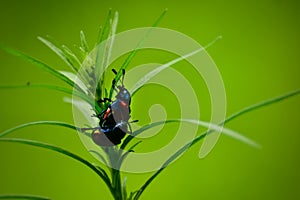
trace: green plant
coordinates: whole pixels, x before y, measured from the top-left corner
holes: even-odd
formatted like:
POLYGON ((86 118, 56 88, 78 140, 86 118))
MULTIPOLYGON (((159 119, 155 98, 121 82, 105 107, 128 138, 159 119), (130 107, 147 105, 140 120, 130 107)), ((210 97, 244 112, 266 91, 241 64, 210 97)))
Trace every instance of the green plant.
MULTIPOLYGON (((293 96, 299 94, 300 90, 299 90, 247 107, 230 116, 218 125, 213 125, 209 130, 198 136, 178 150, 167 160, 162 164, 161 168, 152 175, 138 190, 128 193, 126 189, 126 178, 122 182, 121 175, 121 165, 128 155, 139 143, 139 142, 127 147, 135 136, 151 128, 162 124, 183 122, 196 124, 208 128, 210 124, 199 120, 176 119, 161 121, 146 125, 139 129, 134 131, 132 135, 127 136, 119 147, 114 147, 102 148, 106 154, 106 158, 97 152, 92 152, 99 156, 101 160, 105 163, 109 162, 112 167, 104 168, 96 164, 94 164, 79 156, 71 152, 60 147, 45 143, 17 138, 8 138, 4 136, 18 129, 38 125, 50 125, 67 127, 80 132, 86 136, 91 138, 91 132, 82 127, 77 127, 74 125, 62 122, 52 121, 41 121, 28 123, 12 128, 1 133, 0 137, 0 142, 11 142, 20 143, 47 149, 63 154, 80 162, 95 172, 105 183, 109 189, 114 199, 139 199, 142 194, 148 186, 168 165, 189 148, 213 132, 221 130, 223 125, 236 118, 244 114, 264 106, 269 105, 293 96), (127 149, 126 153, 122 153, 122 149, 127 149)), ((101 78, 98 85, 92 74, 93 71, 87 72, 80 77, 87 90, 78 85, 69 74, 58 71, 38 60, 8 47, 1 46, 2 49, 14 55, 24 59, 30 62, 60 79, 70 86, 70 88, 61 87, 50 85, 38 85, 2 86, 0 88, 42 88, 55 90, 76 96, 95 108, 95 114, 98 114, 108 107, 108 103, 97 103, 101 98, 111 98, 114 91, 112 87, 108 88, 105 87, 104 74, 101 78), (92 91, 96 91, 96 95, 92 95, 92 91)), ((81 44, 79 49, 82 55, 82 59, 65 46, 60 46, 43 38, 39 37, 39 39, 57 54, 74 72, 78 72, 84 59, 89 56, 91 50, 86 41, 84 33, 80 31, 81 44)), ((118 20, 118 16, 117 11, 114 15, 110 10, 105 24, 99 34, 97 45, 107 39, 111 39, 107 46, 104 57, 108 60, 113 42, 112 38, 114 37, 118 20)), ((148 32, 134 51, 130 53, 121 66, 116 77, 116 81, 120 80, 122 73, 122 69, 126 69, 138 51, 139 45, 143 43, 152 32, 148 32)), ((254 146, 258 146, 256 143, 241 135, 229 129, 223 128, 224 133, 250 145, 254 146)), ((11 198, 44 199, 46 198, 21 195, 2 195, 0 198, 11 198)), ((157 26, 160 21, 166 12, 163 12, 153 25, 153 27, 157 26)), ((148 79, 155 75, 151 72, 147 75, 148 79)), ((142 87, 147 80, 141 83, 142 87)), ((168 65, 171 66, 172 62, 168 65)))

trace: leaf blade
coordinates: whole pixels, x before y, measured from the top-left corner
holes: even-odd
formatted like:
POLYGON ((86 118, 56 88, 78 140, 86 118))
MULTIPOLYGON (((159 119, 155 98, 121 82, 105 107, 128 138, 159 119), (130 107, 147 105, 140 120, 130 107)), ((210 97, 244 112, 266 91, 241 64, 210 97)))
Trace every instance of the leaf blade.
POLYGON ((78 71, 81 66, 82 62, 79 59, 77 55, 76 56, 74 52, 65 45, 61 45, 63 46, 61 48, 67 58, 72 64, 74 67, 76 72, 78 71))
POLYGON ((83 164, 89 168, 97 174, 104 182, 108 187, 112 193, 113 194, 112 186, 111 185, 110 180, 107 180, 106 176, 97 168, 101 168, 98 166, 96 166, 88 161, 77 155, 69 151, 59 147, 49 144, 32 140, 21 139, 17 138, 0 138, 0 142, 7 142, 24 144, 41 148, 46 149, 62 154, 71 158, 83 164))
POLYGON ((81 30, 80 33, 81 46, 82 48, 85 52, 87 55, 89 52, 89 47, 87 42, 86 39, 84 32, 81 30))
POLYGON ((181 61, 205 50, 212 45, 217 41, 223 37, 219 36, 212 41, 208 44, 198 49, 188 53, 182 56, 172 60, 158 67, 151 71, 142 78, 134 85, 132 90, 131 92, 131 96, 134 96, 137 91, 142 88, 144 84, 145 84, 151 79, 165 69, 181 61))
POLYGON ((49 125, 60 126, 68 128, 75 130, 76 130, 80 129, 74 126, 74 125, 63 122, 57 121, 34 121, 36 122, 31 122, 22 124, 11 128, 4 131, 0 133, 0 137, 3 137, 17 130, 32 126, 43 125, 49 125))
POLYGON ((38 84, 30 84, 28 85, 0 85, 0 89, 14 89, 31 88, 41 88, 53 90, 59 91, 67 94, 76 96, 86 101, 92 106, 94 105, 94 100, 85 94, 81 92, 66 88, 54 85, 38 84))
POLYGON ((100 72, 97 72, 95 73, 101 75, 100 78, 99 82, 97 86, 96 91, 98 99, 101 99, 103 96, 103 94, 102 94, 105 90, 105 72, 104 74, 105 69, 108 65, 109 64, 112 51, 115 37, 116 32, 118 23, 118 12, 116 11, 112 20, 109 31, 108 36, 107 36, 104 50, 104 54, 103 59, 101 59, 99 58, 99 54, 97 54, 96 61, 96 66, 98 66, 97 69, 100 68, 101 68, 100 72), (100 63, 101 61, 101 65, 100 63))
MULTIPOLYGON (((139 42, 136 47, 128 56, 123 63, 115 78, 115 79, 117 83, 120 79, 122 75, 122 71, 123 69, 125 70, 131 61, 139 50, 139 49, 144 42, 148 37, 151 32, 151 28, 139 42)), ((152 26, 152 27, 156 27, 165 15, 167 11, 167 9, 166 8, 163 12, 154 23, 152 26)), ((111 99, 114 91, 114 88, 112 87, 111 86, 109 94, 109 98, 111 99)))
POLYGON ((209 129, 210 130, 221 132, 226 135, 238 140, 244 142, 244 143, 257 148, 260 148, 260 145, 248 138, 237 132, 227 128, 225 128, 219 125, 199 120, 191 119, 172 119, 168 120, 165 120, 156 122, 146 125, 134 132, 132 136, 130 135, 126 137, 129 137, 125 139, 121 146, 123 150, 129 142, 137 135, 148 129, 167 123, 178 123, 182 122, 189 123, 204 127, 209 129))
POLYGON ((37 200, 50 200, 50 198, 46 197, 39 196, 26 194, 1 194, 0 197, 0 199, 22 199, 37 200))
POLYGON ((265 100, 255 104, 249 106, 244 108, 233 114, 228 117, 224 122, 225 123, 226 121, 226 123, 240 116, 241 115, 245 114, 252 111, 262 107, 270 105, 284 100, 297 95, 300 94, 300 89, 298 89, 282 95, 272 98, 265 100))
POLYGON ((109 9, 105 22, 103 27, 99 33, 97 44, 97 45, 101 43, 106 37, 106 36, 108 29, 110 18, 111 20, 112 11, 113 10, 109 9))
MULTIPOLYGON (((157 171, 148 179, 147 180, 137 192, 134 196, 134 200, 138 200, 141 195, 152 181, 168 166, 168 164, 174 160, 186 150, 194 145, 202 139, 208 134, 209 134, 214 131, 206 131, 206 132, 200 135, 190 142, 188 143, 176 152, 163 164, 161 168, 157 171)), ((300 94, 300 89, 287 93, 283 95, 272 98, 266 100, 248 107, 244 108, 232 115, 227 118, 222 122, 219 124, 225 124, 238 117, 247 113, 263 107, 266 106, 271 105, 297 95, 300 94)))
POLYGON ((48 40, 44 38, 39 36, 38 39, 39 40, 55 53, 57 55, 74 71, 77 72, 78 70, 71 61, 66 54, 65 54, 63 49, 58 47, 58 46, 48 40))
POLYGON ((5 45, 0 45, 0 48, 10 54, 21 58, 33 64, 43 70, 51 74, 59 79, 63 81, 69 85, 76 88, 80 90, 80 89, 74 82, 64 75, 56 70, 52 68, 46 64, 40 61, 39 60, 25 54, 20 51, 14 49, 9 47, 3 46, 5 45))

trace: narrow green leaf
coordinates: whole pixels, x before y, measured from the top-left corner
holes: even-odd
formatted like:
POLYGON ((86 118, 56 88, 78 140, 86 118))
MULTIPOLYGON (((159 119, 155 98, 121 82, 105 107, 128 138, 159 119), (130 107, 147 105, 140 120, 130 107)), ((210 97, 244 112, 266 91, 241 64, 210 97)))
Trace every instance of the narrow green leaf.
POLYGON ((36 141, 23 139, 15 138, 0 138, 0 142, 4 142, 19 143, 34 146, 50 150, 67 156, 73 159, 78 161, 86 166, 96 173, 106 184, 110 190, 113 195, 113 189, 110 182, 103 173, 103 172, 99 170, 100 167, 93 164, 79 156, 71 152, 59 147, 49 144, 36 141))
POLYGON ((60 126, 68 128, 79 131, 86 136, 91 138, 91 135, 86 132, 85 128, 81 128, 74 126, 74 125, 63 122, 57 121, 34 121, 36 122, 31 122, 22 124, 11 128, 4 131, 0 133, 0 137, 3 137, 7 135, 8 134, 20 129, 32 126, 43 125, 47 125, 60 126))
POLYGON ((42 37, 38 37, 39 40, 43 43, 55 53, 67 64, 70 68, 76 72, 78 71, 78 67, 77 69, 76 67, 68 57, 65 53, 64 50, 48 40, 42 37))
POLYGON ((93 164, 98 170, 102 172, 106 179, 110 182, 110 179, 105 170, 99 166, 95 164, 93 164))
POLYGON ((194 124, 200 126, 205 127, 209 129, 209 131, 214 131, 221 132, 225 135, 229 136, 244 143, 256 148, 261 148, 261 146, 259 144, 252 140, 237 132, 224 127, 220 125, 218 125, 203 121, 191 119, 180 119, 181 122, 184 122, 194 124))
POLYGON ((32 126, 43 125, 49 125, 60 126, 68 128, 75 130, 79 129, 73 125, 64 122, 54 121, 37 121, 35 122, 31 122, 22 124, 6 130, 0 133, 0 137, 3 137, 10 133, 20 129, 32 126))
POLYGON ((113 10, 109 9, 105 22, 105 23, 99 35, 97 45, 101 43, 103 41, 104 41, 108 34, 109 30, 109 23, 111 19, 112 11, 113 10))
POLYGON ((108 95, 108 92, 106 88, 105 87, 104 94, 107 98, 108 95))
POLYGON ((78 109, 78 110, 83 116, 87 121, 88 122, 87 127, 95 127, 99 126, 99 122, 98 118, 94 117, 91 116, 95 116, 94 115, 101 112, 101 110, 100 110, 97 112, 95 112, 95 111, 87 102, 79 100, 76 100, 66 97, 63 100, 67 103, 68 103, 72 104, 74 108, 78 109))
POLYGON ((81 66, 82 63, 72 50, 70 50, 67 46, 63 45, 62 46, 62 50, 70 62, 72 62, 72 64, 74 67, 77 72, 78 70, 81 66))
POLYGON ((96 61, 96 68, 102 68, 101 71, 103 72, 96 72, 96 74, 102 74, 102 76, 100 78, 98 86, 97 84, 96 92, 97 92, 96 96, 100 99, 102 98, 103 94, 102 94, 105 89, 105 75, 104 71, 107 65, 109 64, 113 46, 116 32, 118 21, 118 12, 115 12, 115 14, 110 26, 110 30, 108 35, 107 38, 104 51, 104 54, 102 58, 99 58, 99 54, 97 54, 96 61), (100 64, 101 62, 101 66, 100 64))
POLYGON ((32 63, 36 66, 45 71, 46 71, 55 76, 61 80, 65 82, 71 86, 74 87, 76 87, 75 83, 67 77, 64 75, 60 73, 56 70, 52 68, 46 64, 36 59, 25 54, 21 52, 6 46, 0 45, 0 48, 9 53, 13 55, 21 58, 32 63))
POLYGON ((89 53, 89 49, 86 39, 84 32, 81 30, 80 32, 81 46, 85 53, 88 54, 89 53))
POLYGON ((225 123, 226 121, 226 123, 244 114, 265 106, 273 104, 281 101, 286 99, 297 95, 300 94, 300 89, 293 91, 283 95, 266 100, 252 105, 244 108, 241 110, 229 116, 224 122, 225 123))
MULTIPOLYGON (((134 152, 134 150, 133 150, 136 146, 142 142, 143 141, 139 141, 137 142, 128 149, 124 154, 120 156, 120 158, 118 162, 118 169, 121 169, 122 164, 124 160, 125 160, 129 153, 134 152)), ((120 149, 120 154, 122 150, 123 149, 120 149)))
MULTIPOLYGON (((115 78, 115 79, 117 83, 120 79, 122 75, 122 70, 127 68, 127 67, 141 47, 146 39, 147 39, 149 35, 152 31, 152 29, 151 28, 139 42, 136 47, 128 56, 125 60, 117 74, 115 78)), ((152 27, 156 27, 165 15, 167 11, 167 9, 164 10, 164 11, 158 18, 154 23, 152 26, 152 27)), ((111 100, 114 90, 114 89, 112 86, 110 89, 109 97, 111 100)))
POLYGON ((125 177, 122 184, 122 193, 123 199, 127 199, 127 192, 126 188, 127 182, 127 177, 125 177))
POLYGON ((124 140, 125 145, 122 144, 121 148, 126 146, 133 137, 150 128, 166 123, 181 123, 179 122, 189 123, 204 127, 209 129, 210 130, 221 132, 226 135, 236 139, 249 145, 258 148, 260 148, 260 145, 248 138, 237 132, 221 126, 212 123, 199 120, 191 119, 172 119, 168 120, 160 121, 150 124, 149 124, 134 132, 133 135, 126 140, 127 138, 124 140))
POLYGON ((100 25, 98 32, 97 42, 95 44, 95 48, 100 42, 101 35, 103 31, 103 27, 101 26, 100 25))
POLYGON ((89 93, 87 86, 88 85, 87 81, 83 81, 82 77, 79 75, 84 75, 82 74, 75 74, 72 72, 68 71, 64 71, 60 70, 59 72, 67 77, 79 86, 77 87, 80 87, 81 91, 82 91, 86 94, 90 94, 89 93))
POLYGON ((175 120, 176 121, 172 120, 167 120, 165 121, 160 121, 149 124, 144 126, 137 130, 132 133, 132 135, 129 135, 125 138, 120 147, 120 149, 123 149, 124 150, 130 141, 137 135, 153 127, 173 122, 178 122, 175 120))
MULTIPOLYGON (((51 85, 37 84, 31 84, 27 85, 9 85, 11 86, 0 85, 0 89, 11 89, 28 88, 40 88, 54 90, 62 92, 68 94, 76 96, 80 98, 88 103, 92 106, 93 106, 95 102, 94 101, 92 98, 81 92, 66 88, 58 86, 51 85)), ((97 105, 96 103, 95 105, 97 105)))
POLYGON ((50 200, 50 198, 46 197, 32 195, 24 194, 1 194, 0 197, 0 199, 22 199, 37 200, 50 200))
POLYGON ((133 152, 135 147, 141 143, 143 141, 139 141, 137 142, 128 149, 128 151, 132 151, 133 152))
MULTIPOLYGON (((115 38, 116 30, 117 30, 118 20, 118 12, 115 12, 115 13, 114 17, 112 21, 110 31, 107 40, 107 42, 105 50, 105 54, 103 64, 103 72, 108 64, 109 64, 112 51, 115 38)), ((99 87, 102 87, 101 91, 105 90, 105 79, 104 77, 105 73, 103 73, 99 87)))
MULTIPOLYGON (((59 71, 66 76, 70 79, 77 83, 78 87, 85 93, 80 96, 79 97, 88 103, 92 108, 93 109, 95 109, 97 113, 100 113, 102 110, 98 103, 95 99, 93 93, 92 95, 89 89, 88 89, 83 81, 83 79, 78 78, 74 73, 65 71, 59 71)), ((74 96, 78 96, 78 94, 76 90, 73 93, 74 96)), ((71 99, 70 103, 74 105, 73 102, 74 102, 74 98, 73 101, 71 99)), ((79 92, 80 95, 82 92, 79 92)), ((82 76, 81 78, 83 78, 82 76)))
POLYGON ((128 200, 133 200, 133 199, 135 195, 138 191, 133 191, 135 192, 131 192, 129 197, 128 200))
POLYGON ((109 165, 108 164, 106 160, 103 155, 102 155, 98 152, 94 150, 90 150, 88 151, 98 156, 102 161, 105 165, 109 165))
POLYGON ((79 56, 80 60, 84 61, 85 60, 87 56, 86 52, 82 49, 81 45, 74 44, 73 46, 74 46, 77 51, 76 50, 76 55, 77 53, 80 57, 79 56))
MULTIPOLYGON (((176 152, 163 164, 161 168, 152 175, 142 186, 135 195, 133 199, 138 200, 141 195, 147 187, 168 165, 170 163, 174 160, 189 148, 201 140, 207 135, 214 132, 213 130, 209 130, 204 133, 200 135, 190 142, 188 143, 176 152)), ((292 92, 276 97, 269 99, 242 109, 234 114, 225 119, 224 121, 220 123, 221 125, 226 123, 234 119, 247 113, 255 110, 265 106, 273 104, 294 96, 300 94, 300 89, 299 89, 292 92)))
POLYGON ((118 169, 120 169, 123 162, 128 155, 129 153, 133 152, 133 150, 129 150, 125 152, 120 158, 117 164, 118 169))
POLYGON ((166 63, 153 70, 147 74, 142 78, 134 85, 132 90, 131 92, 131 96, 135 96, 133 95, 145 84, 152 78, 165 69, 183 60, 196 54, 205 50, 212 45, 217 41, 223 37, 219 36, 205 46, 199 49, 193 51, 166 63))

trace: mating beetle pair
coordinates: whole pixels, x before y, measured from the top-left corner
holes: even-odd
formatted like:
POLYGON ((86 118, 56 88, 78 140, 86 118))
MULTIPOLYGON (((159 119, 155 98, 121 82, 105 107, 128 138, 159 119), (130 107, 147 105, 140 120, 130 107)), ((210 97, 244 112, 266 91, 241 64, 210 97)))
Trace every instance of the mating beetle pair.
MULTIPOLYGON (((123 68, 122 72, 122 76, 121 85, 117 86, 118 90, 116 88, 116 83, 115 78, 112 82, 113 89, 117 91, 116 99, 109 105, 107 109, 103 111, 97 116, 100 120, 99 124, 99 128, 93 131, 92 138, 95 143, 100 146, 111 146, 115 145, 120 144, 122 139, 125 137, 126 133, 132 133, 131 127, 129 123, 130 115, 131 111, 130 106, 131 100, 131 96, 128 90, 125 88, 124 83, 125 70, 123 68)), ((111 102, 111 99, 105 98, 98 102, 107 102, 107 101, 111 102)), ((116 70, 111 70, 116 74, 117 74, 116 70)))

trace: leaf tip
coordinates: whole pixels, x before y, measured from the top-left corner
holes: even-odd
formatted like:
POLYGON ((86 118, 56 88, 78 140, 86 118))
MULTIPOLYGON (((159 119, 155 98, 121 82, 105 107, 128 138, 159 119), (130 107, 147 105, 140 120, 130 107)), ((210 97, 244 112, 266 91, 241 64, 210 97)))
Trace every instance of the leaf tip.
POLYGON ((218 40, 223 39, 223 35, 219 35, 219 37, 218 35, 216 39, 218 40))

